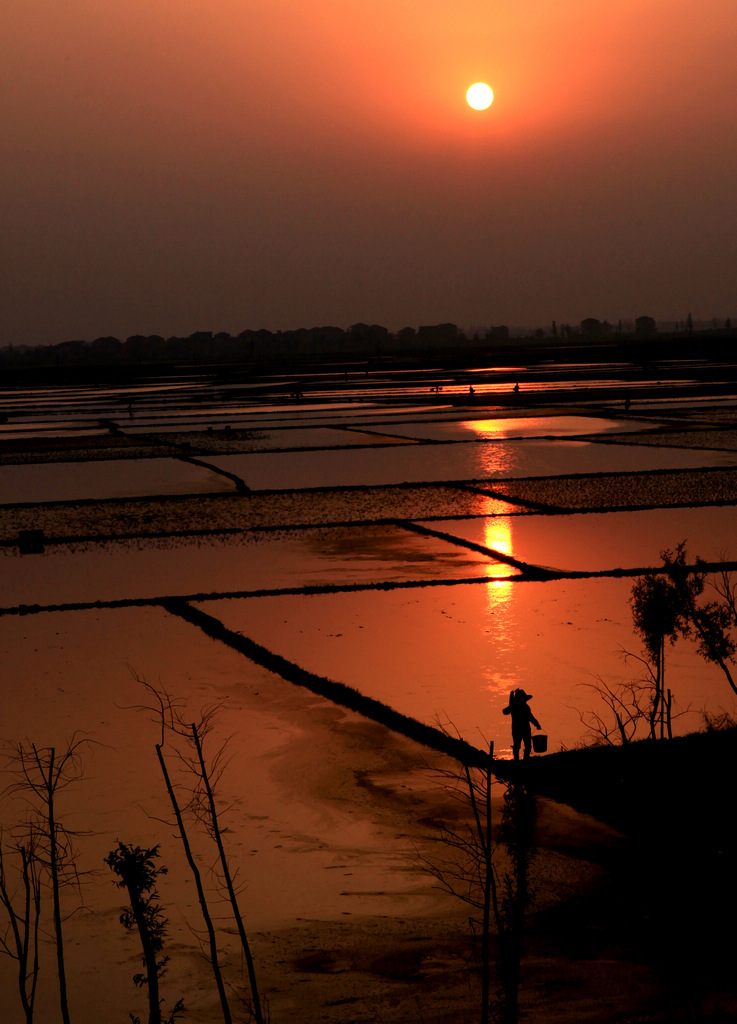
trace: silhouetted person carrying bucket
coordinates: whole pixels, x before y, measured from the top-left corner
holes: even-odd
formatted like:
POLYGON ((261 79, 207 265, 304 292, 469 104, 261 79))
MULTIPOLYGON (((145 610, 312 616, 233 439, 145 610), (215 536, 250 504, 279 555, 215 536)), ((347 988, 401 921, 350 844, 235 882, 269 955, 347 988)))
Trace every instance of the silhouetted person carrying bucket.
POLYGON ((508 706, 503 709, 504 714, 512 716, 512 744, 514 760, 519 760, 520 745, 524 744, 523 759, 527 759, 530 753, 531 741, 531 724, 540 729, 540 725, 532 713, 528 703, 532 697, 522 689, 511 690, 508 706))

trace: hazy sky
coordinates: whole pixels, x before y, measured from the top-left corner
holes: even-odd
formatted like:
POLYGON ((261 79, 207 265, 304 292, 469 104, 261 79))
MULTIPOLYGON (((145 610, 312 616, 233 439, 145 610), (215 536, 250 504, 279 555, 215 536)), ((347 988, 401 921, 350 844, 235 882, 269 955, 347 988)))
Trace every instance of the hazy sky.
POLYGON ((2 193, 0 345, 142 334, 183 335, 198 330, 284 329, 365 321, 396 328, 427 323, 536 325, 648 314, 660 318, 734 316, 737 311, 737 2, 726 0, 371 0, 4 0, 0 6, 0 180, 2 193), (496 98, 487 112, 473 111, 465 102, 466 88, 478 79, 490 83, 496 98))

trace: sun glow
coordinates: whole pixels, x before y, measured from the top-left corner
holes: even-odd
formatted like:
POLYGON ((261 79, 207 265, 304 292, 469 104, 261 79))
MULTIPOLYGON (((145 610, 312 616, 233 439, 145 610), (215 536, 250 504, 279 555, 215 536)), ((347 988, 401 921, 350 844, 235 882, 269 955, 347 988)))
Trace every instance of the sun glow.
POLYGON ((471 107, 477 110, 483 110, 488 108, 493 101, 493 93, 490 87, 486 83, 478 82, 469 87, 466 94, 466 100, 471 107))

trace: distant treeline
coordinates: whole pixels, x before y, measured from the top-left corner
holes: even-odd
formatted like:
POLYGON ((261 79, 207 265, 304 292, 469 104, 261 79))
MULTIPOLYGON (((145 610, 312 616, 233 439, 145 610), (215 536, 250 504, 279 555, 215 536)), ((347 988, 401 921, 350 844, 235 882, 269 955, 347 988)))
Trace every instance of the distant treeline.
POLYGON ((200 331, 186 337, 132 336, 123 341, 114 337, 101 337, 91 341, 69 341, 50 346, 0 349, 0 365, 12 366, 137 365, 144 363, 244 363, 290 359, 323 360, 327 358, 354 359, 380 358, 387 355, 411 355, 426 352, 443 352, 471 346, 484 349, 490 342, 509 338, 509 328, 497 327, 468 338, 454 323, 415 328, 409 327, 392 334, 383 326, 357 323, 347 329, 331 326, 304 328, 289 331, 245 330, 238 335, 200 331))
POLYGON ((185 337, 171 337, 134 335, 124 340, 105 335, 92 341, 74 340, 46 346, 9 346, 0 349, 0 369, 104 366, 249 364, 371 360, 433 356, 447 359, 512 355, 575 348, 617 348, 637 342, 640 349, 648 348, 646 341, 659 348, 668 338, 686 348, 691 339, 708 337, 733 342, 733 332, 730 320, 695 326, 690 316, 663 333, 653 318, 644 315, 633 321, 619 321, 617 325, 589 317, 576 326, 553 322, 548 329, 531 330, 527 336, 511 337, 509 327, 501 325, 470 333, 450 323, 429 326, 407 327, 391 334, 384 326, 357 323, 346 329, 332 326, 305 328, 289 331, 245 330, 236 335, 199 331, 185 337))

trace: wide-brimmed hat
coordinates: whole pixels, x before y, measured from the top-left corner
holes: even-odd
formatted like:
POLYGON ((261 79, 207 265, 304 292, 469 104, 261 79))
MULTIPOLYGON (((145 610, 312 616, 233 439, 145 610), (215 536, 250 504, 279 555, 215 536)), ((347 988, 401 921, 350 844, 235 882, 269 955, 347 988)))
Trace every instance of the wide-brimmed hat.
POLYGON ((519 688, 516 692, 516 698, 520 700, 528 701, 532 699, 532 695, 525 693, 525 691, 519 688))

